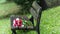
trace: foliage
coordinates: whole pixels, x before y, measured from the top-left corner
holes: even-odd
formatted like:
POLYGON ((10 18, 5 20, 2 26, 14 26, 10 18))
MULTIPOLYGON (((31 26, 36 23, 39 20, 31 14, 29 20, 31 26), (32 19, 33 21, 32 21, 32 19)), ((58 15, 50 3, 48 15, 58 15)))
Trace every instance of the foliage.
MULTIPOLYGON (((21 5, 23 9, 22 8, 23 11, 27 10, 29 10, 29 7, 30 9, 32 2, 35 0, 13 0, 16 4, 21 5)), ((30 11, 28 11, 28 12, 29 12, 30 11)))
POLYGON ((60 5, 60 0, 45 0, 48 6, 51 7, 57 6, 60 5))

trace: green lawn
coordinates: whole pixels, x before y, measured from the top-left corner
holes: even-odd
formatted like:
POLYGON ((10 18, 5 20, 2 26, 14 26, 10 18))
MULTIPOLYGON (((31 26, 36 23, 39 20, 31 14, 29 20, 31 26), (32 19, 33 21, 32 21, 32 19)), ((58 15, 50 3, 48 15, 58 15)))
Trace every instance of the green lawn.
POLYGON ((45 10, 42 14, 40 26, 41 30, 40 29, 41 34, 60 34, 60 6, 57 6, 59 7, 55 7, 50 9, 45 10))
POLYGON ((11 34, 10 27, 10 22, 9 18, 5 18, 7 19, 0 19, 0 34, 11 34))
POLYGON ((9 3, 0 4, 0 17, 3 16, 7 16, 5 15, 12 14, 13 12, 13 14, 18 12, 20 8, 18 7, 21 7, 17 5, 13 2, 9 2, 9 3))

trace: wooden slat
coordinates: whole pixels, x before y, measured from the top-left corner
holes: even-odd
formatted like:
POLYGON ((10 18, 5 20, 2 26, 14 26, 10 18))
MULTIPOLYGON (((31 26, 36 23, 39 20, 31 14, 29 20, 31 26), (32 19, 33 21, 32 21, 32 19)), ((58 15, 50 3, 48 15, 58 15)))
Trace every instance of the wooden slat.
POLYGON ((32 5, 32 6, 36 11, 36 12, 38 15, 41 9, 41 7, 35 0, 32 5))
POLYGON ((37 14, 33 8, 31 6, 30 12, 35 19, 37 18, 37 14))
POLYGON ((39 15, 40 11, 41 13, 41 9, 42 9, 36 1, 34 1, 30 10, 31 13, 35 19, 37 19, 39 15))
POLYGON ((32 26, 28 26, 28 27, 17 28, 15 27, 11 27, 11 29, 20 30, 34 30, 36 28, 32 26))

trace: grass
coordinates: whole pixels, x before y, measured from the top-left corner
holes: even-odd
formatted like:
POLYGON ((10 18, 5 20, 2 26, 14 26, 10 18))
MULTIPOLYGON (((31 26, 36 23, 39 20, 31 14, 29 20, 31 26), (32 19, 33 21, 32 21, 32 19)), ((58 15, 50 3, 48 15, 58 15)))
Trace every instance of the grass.
POLYGON ((11 34, 10 27, 10 22, 9 18, 5 18, 7 19, 0 19, 0 34, 11 34))
POLYGON ((40 29, 41 34, 60 34, 60 6, 57 6, 59 7, 55 7, 50 9, 45 10, 42 14, 40 26, 41 30, 40 29))
POLYGON ((18 12, 20 8, 18 7, 21 7, 17 5, 13 2, 9 2, 9 3, 0 4, 0 17, 3 16, 5 16, 9 14, 16 13, 18 12))

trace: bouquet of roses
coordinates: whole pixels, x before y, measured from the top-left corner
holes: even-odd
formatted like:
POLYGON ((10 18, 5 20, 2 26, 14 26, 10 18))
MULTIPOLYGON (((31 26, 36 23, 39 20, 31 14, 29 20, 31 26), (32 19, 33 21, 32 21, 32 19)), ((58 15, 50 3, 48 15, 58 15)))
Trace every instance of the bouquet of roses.
POLYGON ((26 21, 28 20, 22 19, 17 18, 13 20, 13 26, 16 27, 23 27, 32 26, 32 25, 31 21, 26 21))

